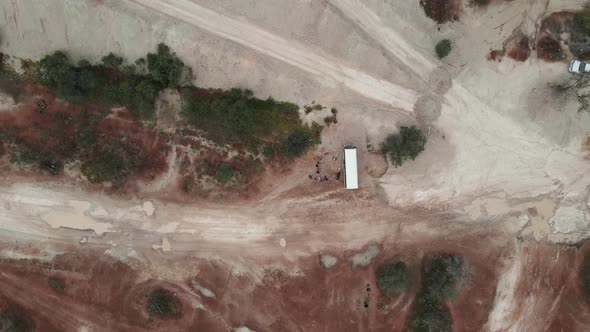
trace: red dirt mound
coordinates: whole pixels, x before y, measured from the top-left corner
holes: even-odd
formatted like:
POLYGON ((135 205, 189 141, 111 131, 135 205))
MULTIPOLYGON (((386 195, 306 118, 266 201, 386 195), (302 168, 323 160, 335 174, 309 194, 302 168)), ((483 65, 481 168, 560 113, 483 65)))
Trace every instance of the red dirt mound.
POLYGON ((448 22, 456 21, 459 19, 461 8, 461 0, 420 0, 420 4, 424 11, 426 15, 437 23, 442 24, 448 22))
POLYGON ((559 41, 552 37, 548 35, 546 35, 539 40, 537 44, 537 53, 538 57, 550 62, 557 61, 562 61, 565 57, 564 52, 559 41))

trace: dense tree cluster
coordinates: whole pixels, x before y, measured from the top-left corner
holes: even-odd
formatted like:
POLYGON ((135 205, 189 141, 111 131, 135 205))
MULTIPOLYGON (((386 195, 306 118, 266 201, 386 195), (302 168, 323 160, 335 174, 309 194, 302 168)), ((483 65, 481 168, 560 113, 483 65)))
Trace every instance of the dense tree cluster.
POLYGON ((39 70, 41 83, 55 90, 58 96, 67 100, 78 102, 90 100, 110 106, 126 106, 135 116, 145 119, 149 118, 153 115, 155 99, 160 90, 167 87, 178 87, 192 80, 192 70, 188 67, 164 44, 159 44, 156 53, 147 53, 147 59, 140 59, 133 64, 123 66, 124 59, 112 53, 102 58, 102 64, 94 65, 86 60, 81 60, 77 65, 73 65, 70 59, 64 52, 58 51, 44 57, 40 62, 39 70), (147 62, 147 71, 142 70, 147 62))
POLYGON ((452 331, 452 320, 450 311, 446 303, 447 300, 455 295, 457 280, 463 276, 463 259, 462 255, 448 254, 434 256, 427 261, 423 269, 422 287, 416 296, 409 324, 413 331, 452 331))
POLYGON ((270 98, 263 100, 254 97, 252 92, 248 90, 232 89, 228 91, 218 90, 188 89, 184 93, 184 104, 182 113, 193 126, 208 133, 213 139, 227 143, 237 143, 256 146, 265 144, 262 150, 265 156, 271 156, 277 153, 291 157, 296 157, 300 155, 309 147, 319 143, 320 126, 316 124, 310 127, 303 125, 299 118, 297 105, 284 102, 278 102, 270 98))

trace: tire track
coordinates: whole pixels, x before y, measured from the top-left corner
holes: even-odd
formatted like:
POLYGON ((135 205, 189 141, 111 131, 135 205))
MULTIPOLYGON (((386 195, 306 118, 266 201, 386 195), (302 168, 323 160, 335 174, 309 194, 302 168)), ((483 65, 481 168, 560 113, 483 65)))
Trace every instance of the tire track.
MULTIPOLYGON (((408 70, 416 74, 423 80, 427 80, 429 73, 433 71, 437 65, 434 57, 427 57, 418 50, 416 46, 408 42, 394 30, 386 26, 376 14, 364 5, 362 1, 354 0, 327 0, 329 5, 336 9, 345 17, 349 19, 358 27, 365 32, 368 37, 372 39, 384 48, 388 52, 406 66, 408 70)), ((410 27, 412 25, 406 24, 404 26, 410 27)))
POLYGON ((315 75, 321 80, 334 84, 340 84, 368 98, 391 105, 407 112, 412 112, 417 95, 414 91, 394 84, 388 81, 376 78, 344 64, 339 60, 326 55, 317 54, 300 43, 282 38, 251 24, 229 18, 209 9, 186 0, 127 0, 136 4, 149 8, 247 47, 315 75))

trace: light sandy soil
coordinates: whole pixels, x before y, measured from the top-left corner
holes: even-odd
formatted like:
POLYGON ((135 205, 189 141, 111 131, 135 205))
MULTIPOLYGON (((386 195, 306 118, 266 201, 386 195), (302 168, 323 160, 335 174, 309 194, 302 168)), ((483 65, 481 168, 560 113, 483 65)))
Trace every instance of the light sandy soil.
MULTIPOLYGON (((154 285, 164 284, 178 291, 189 310, 176 327, 182 329, 199 327, 214 331, 340 330, 344 331, 403 330, 417 285, 395 300, 365 292, 377 265, 399 255, 411 260, 416 278, 422 256, 441 251, 464 253, 472 270, 472 278, 450 304, 457 330, 518 331, 584 331, 590 326, 590 312, 581 295, 577 272, 588 246, 578 249, 561 245, 580 242, 590 235, 589 194, 590 161, 584 146, 590 129, 590 115, 577 112, 577 100, 557 93, 550 86, 569 79, 565 63, 546 63, 533 56, 524 63, 486 61, 486 53, 501 46, 518 29, 533 37, 543 17, 555 11, 581 9, 581 1, 498 1, 481 10, 464 6, 460 21, 438 27, 425 16, 417 1, 289 0, 86 0, 0 1, 0 51, 16 57, 36 59, 56 49, 66 49, 73 57, 97 60, 109 50, 123 55, 131 61, 152 50, 159 41, 169 44, 196 73, 195 84, 206 87, 240 87, 252 89, 258 96, 338 107, 338 123, 325 129, 321 147, 293 164, 289 174, 264 180, 260 194, 250 201, 181 203, 159 192, 174 180, 174 164, 164 177, 148 184, 133 198, 85 192, 73 185, 0 173, 0 253, 7 272, 0 273, 1 294, 30 310, 41 312, 37 323, 60 330, 148 330, 177 323, 146 321, 139 298, 154 285), (361 191, 347 192, 336 186, 320 187, 306 179, 316 158, 326 154, 337 155, 345 142, 359 146, 361 191), (400 168, 381 166, 368 151, 399 126, 417 124, 429 135, 425 152, 400 168), (100 297, 94 302, 86 300, 87 286, 74 286, 64 303, 72 319, 50 305, 60 299, 43 288, 43 277, 56 271, 69 280, 92 280, 100 297), (456 45, 444 63, 433 56, 434 44, 445 37, 456 45), (126 276, 124 290, 110 285, 101 264, 93 265, 87 260, 104 261, 108 271, 126 276), (129 318, 104 306, 119 297, 130 307, 129 318), (31 289, 42 296, 40 302, 24 299, 31 289), (320 255, 328 253, 330 269, 321 268, 320 255), (112 322, 105 322, 102 315, 112 315, 112 322)), ((174 124, 176 97, 167 93, 159 126, 166 131, 174 124)), ((304 117, 306 121, 326 115, 313 113, 304 117)))

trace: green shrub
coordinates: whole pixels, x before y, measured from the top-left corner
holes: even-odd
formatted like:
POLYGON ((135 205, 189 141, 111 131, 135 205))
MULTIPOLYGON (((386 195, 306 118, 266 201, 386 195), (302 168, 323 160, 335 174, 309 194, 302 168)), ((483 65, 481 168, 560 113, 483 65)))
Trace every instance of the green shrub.
POLYGON ((102 59, 102 63, 104 67, 115 69, 119 69, 123 62, 124 61, 122 57, 118 56, 113 53, 109 53, 108 55, 103 57, 102 59))
POLYGON ((433 257, 426 265, 424 279, 424 290, 429 297, 436 299, 443 299, 455 296, 456 281, 463 275, 463 257, 459 255, 445 254, 433 257))
POLYGON ((429 0, 420 0, 419 3, 421 7, 422 7, 424 11, 426 16, 430 18, 432 17, 432 12, 431 5, 429 0))
POLYGON ((579 29, 587 31, 587 32, 590 31, 590 12, 583 12, 585 13, 580 13, 575 15, 574 18, 574 23, 579 29))
POLYGON ((11 151, 11 155, 10 162, 20 165, 33 165, 39 167, 40 169, 48 171, 50 174, 55 175, 59 174, 63 169, 63 162, 58 159, 48 155, 36 149, 32 149, 25 147, 14 147, 11 151))
POLYGON ((123 146, 119 141, 113 141, 107 145, 93 158, 84 162, 81 166, 81 173, 92 183, 110 182, 116 186, 121 185, 126 182, 127 178, 131 175, 132 170, 137 170, 143 166, 144 158, 142 151, 137 149, 123 146))
POLYGON ((275 151, 272 145, 267 145, 263 147, 262 152, 263 156, 267 157, 268 158, 272 157, 275 155, 275 151))
POLYGON ((435 49, 437 56, 441 59, 445 58, 451 52, 452 48, 452 43, 451 41, 447 39, 443 39, 436 44, 435 49))
POLYGON ((5 308, 0 308, 0 331, 9 332, 31 332, 35 330, 35 324, 29 313, 23 308, 15 304, 11 303, 5 308))
POLYGON ((282 153, 292 157, 301 155, 306 149, 315 144, 319 143, 321 128, 317 125, 310 127, 303 125, 299 118, 297 105, 285 102, 279 102, 270 98, 263 100, 254 97, 252 91, 247 90, 233 89, 228 91, 211 89, 207 90, 194 88, 192 89, 184 89, 182 115, 195 127, 208 133, 213 140, 223 143, 258 144, 265 142, 267 147, 266 154, 270 153, 272 148, 275 153, 282 153), (279 145, 279 150, 272 147, 275 143, 279 145))
POLYGON ((147 68, 153 79, 155 81, 166 87, 176 87, 192 82, 192 69, 184 64, 175 53, 173 53, 167 45, 160 43, 157 47, 157 53, 147 53, 147 68))
POLYGON ((376 277, 378 287, 380 288, 382 292, 389 296, 393 296, 397 295, 401 293, 405 290, 407 282, 407 265, 403 262, 399 261, 397 262, 383 265, 377 270, 376 277))
POLYGON ((457 281, 463 274, 463 259, 462 255, 446 254, 435 256, 429 259, 424 266, 423 271, 422 286, 415 299, 412 312, 409 321, 409 325, 413 331, 452 331, 452 320, 449 308, 446 304, 447 299, 454 296, 457 281))
POLYGON ((62 294, 65 292, 65 283, 64 279, 56 277, 49 277, 47 281, 50 288, 57 293, 62 294))
MULTIPOLYGON (((452 320, 450 311, 447 305, 441 301, 434 301, 432 302, 424 303, 415 306, 410 316, 409 325, 414 332, 431 332, 435 331, 440 332, 452 332, 452 320)), ((419 297, 414 300, 417 301, 423 301, 419 297)))
POLYGON ((391 162, 397 167, 402 165, 404 161, 410 159, 414 160, 424 149, 426 143, 426 139, 421 130, 414 126, 409 127, 401 127, 399 133, 390 135, 381 143, 380 148, 382 153, 390 158, 391 162))
POLYGON ((157 288, 148 294, 147 309, 148 313, 151 315, 166 319, 173 318, 179 318, 182 313, 182 304, 175 295, 171 292, 162 288, 157 288))
POLYGON ((318 130, 313 127, 318 128, 318 126, 312 126, 312 128, 305 128, 297 129, 292 133, 283 141, 282 146, 283 153, 290 158, 294 158, 299 156, 303 154, 309 147, 319 143, 319 134, 318 130))
POLYGON ((215 179, 219 182, 223 184, 228 182, 229 181, 234 177, 234 173, 235 173, 233 168, 230 164, 226 163, 222 163, 218 168, 215 174, 215 179))

